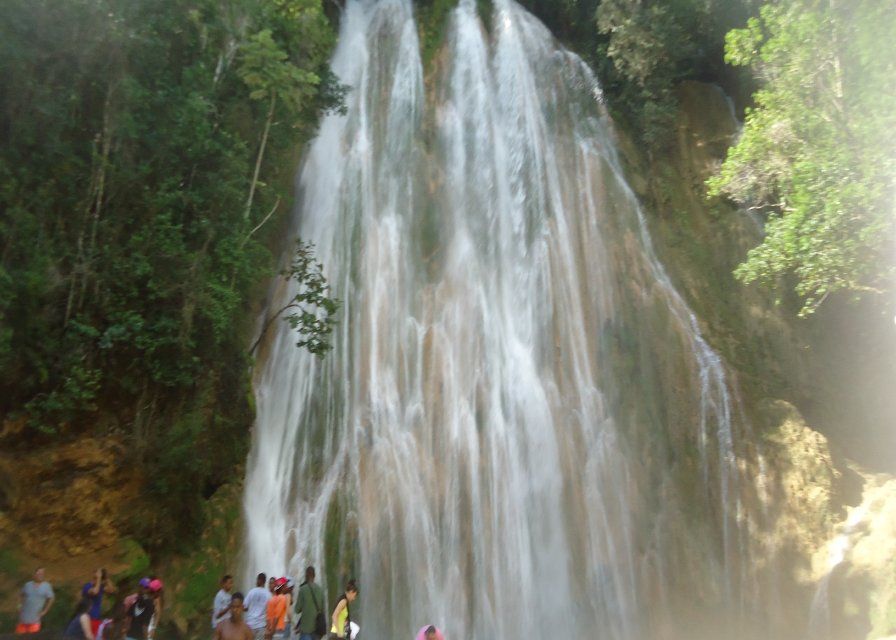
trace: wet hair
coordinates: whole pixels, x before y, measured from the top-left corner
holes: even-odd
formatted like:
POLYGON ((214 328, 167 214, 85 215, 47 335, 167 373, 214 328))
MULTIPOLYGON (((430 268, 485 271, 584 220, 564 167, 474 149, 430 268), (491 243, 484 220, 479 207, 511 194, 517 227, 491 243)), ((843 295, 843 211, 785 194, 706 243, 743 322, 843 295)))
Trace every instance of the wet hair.
POLYGON ((240 602, 244 601, 244 597, 242 593, 240 592, 235 592, 231 597, 231 603, 236 600, 239 600, 240 602))
POLYGON ((314 578, 316 574, 314 566, 309 565, 306 569, 305 572, 305 576, 306 580, 310 580, 314 578))
POLYGON ((225 574, 221 579, 221 583, 222 585, 227 582, 227 581, 232 579, 232 575, 228 574, 225 574))
POLYGON ((259 573, 256 582, 257 586, 262 586, 266 583, 267 577, 265 573, 259 573))
POLYGON ((351 579, 346 583, 345 590, 346 593, 351 592, 358 592, 357 584, 355 579, 351 579))

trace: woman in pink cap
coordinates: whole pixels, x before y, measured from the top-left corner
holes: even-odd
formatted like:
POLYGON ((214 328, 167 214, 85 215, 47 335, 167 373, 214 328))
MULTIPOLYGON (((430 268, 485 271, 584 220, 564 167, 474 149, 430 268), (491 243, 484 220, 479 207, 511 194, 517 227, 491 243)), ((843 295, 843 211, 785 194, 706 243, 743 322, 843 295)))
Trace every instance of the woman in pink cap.
POLYGON ((149 581, 148 587, 149 595, 153 601, 154 607, 154 611, 148 627, 147 636, 148 640, 153 640, 155 631, 160 621, 163 602, 163 584, 160 579, 155 578, 149 581))

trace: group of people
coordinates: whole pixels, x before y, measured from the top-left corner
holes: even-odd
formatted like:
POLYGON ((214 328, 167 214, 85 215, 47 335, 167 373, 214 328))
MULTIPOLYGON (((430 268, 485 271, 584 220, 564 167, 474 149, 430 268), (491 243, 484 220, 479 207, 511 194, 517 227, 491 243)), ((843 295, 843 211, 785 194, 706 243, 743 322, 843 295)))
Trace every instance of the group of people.
MULTIPOLYGON (((62 634, 64 640, 152 640, 162 610, 163 582, 156 577, 144 577, 139 581, 136 591, 117 603, 109 616, 103 617, 103 602, 105 597, 117 592, 105 569, 97 569, 92 579, 81 588, 79 601, 62 634)), ((45 569, 39 568, 35 572, 31 581, 26 583, 20 593, 19 620, 15 630, 16 634, 30 634, 40 632, 44 618, 54 603, 55 597, 52 587, 45 577, 45 569)))
POLYGON ((320 586, 315 582, 316 573, 313 565, 305 569, 305 580, 296 588, 295 580, 287 576, 270 578, 264 573, 258 574, 255 586, 244 595, 239 592, 233 592, 233 577, 226 574, 221 581, 221 587, 214 599, 211 622, 215 640, 290 640, 294 635, 300 640, 317 640, 325 635, 342 640, 352 640, 357 633, 353 631, 349 606, 357 597, 358 589, 354 579, 347 582, 344 592, 338 599, 329 621, 327 620, 324 593, 320 586))
POLYGON ((104 596, 113 594, 117 591, 109 579, 105 569, 98 569, 93 581, 84 585, 75 613, 63 632, 63 640, 152 640, 162 611, 163 583, 156 577, 144 577, 139 580, 135 591, 116 604, 108 618, 102 615, 104 596))
MULTIPOLYGON (((323 590, 315 581, 316 573, 313 565, 305 569, 305 579, 298 587, 290 576, 268 578, 264 573, 258 574, 255 586, 244 595, 233 591, 234 581, 231 575, 222 576, 220 589, 214 598, 211 619, 214 640, 319 640, 326 635, 329 640, 355 640, 359 627, 352 621, 351 606, 358 596, 356 580, 349 580, 328 618, 323 590)), ((138 581, 136 591, 115 604, 110 616, 103 617, 103 598, 117 592, 105 569, 98 569, 91 580, 82 586, 79 602, 62 635, 63 640, 152 640, 162 611, 163 582, 156 577, 145 577, 138 581)), ((37 633, 41 630, 42 622, 55 601, 55 595, 43 568, 39 568, 21 590, 17 634, 37 633)), ((440 631, 429 624, 421 629, 414 640, 445 640, 440 631)))

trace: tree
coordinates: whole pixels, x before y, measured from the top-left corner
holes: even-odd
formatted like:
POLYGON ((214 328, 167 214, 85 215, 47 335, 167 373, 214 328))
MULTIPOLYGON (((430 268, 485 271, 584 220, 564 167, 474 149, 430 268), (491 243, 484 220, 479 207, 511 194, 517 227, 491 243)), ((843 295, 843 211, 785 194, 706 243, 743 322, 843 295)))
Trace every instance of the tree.
POLYGON ((719 171, 708 183, 710 195, 726 195, 739 204, 767 215, 764 240, 736 270, 736 276, 745 283, 757 281, 777 287, 792 277, 803 304, 801 315, 811 314, 831 293, 842 290, 880 293, 893 290, 896 267, 893 254, 894 212, 893 198, 896 193, 896 93, 891 89, 896 67, 896 14, 887 0, 859 0, 847 3, 795 0, 767 3, 745 28, 729 32, 726 43, 726 61, 753 69, 762 88, 754 94, 754 106, 747 111, 743 132, 719 171))
POLYGON ((295 252, 289 269, 283 271, 281 275, 289 281, 295 282, 296 292, 283 306, 267 318, 258 337, 250 349, 250 354, 254 353, 272 323, 286 312, 290 312, 284 319, 299 336, 296 347, 305 349, 319 357, 326 355, 332 348, 329 338, 335 325, 335 316, 340 306, 339 299, 329 298, 329 287, 320 263, 316 261, 312 244, 297 240, 295 252))
POLYGON ((303 103, 314 91, 320 80, 316 74, 291 63, 287 53, 273 40, 271 29, 264 29, 251 37, 243 47, 241 64, 237 73, 250 90, 250 99, 267 103, 267 111, 243 217, 249 219, 263 157, 279 99, 285 110, 287 116, 294 119, 301 111, 303 103))
MULTIPOLYGON (((127 438, 128 463, 145 470, 144 499, 156 505, 152 519, 134 526, 134 535, 151 548, 190 538, 202 512, 195 503, 232 476, 232 470, 245 456, 252 417, 246 348, 252 328, 249 306, 277 265, 269 247, 278 245, 296 166, 296 150, 314 133, 321 111, 340 107, 341 88, 326 67, 335 35, 317 0, 75 0, 9 0, 0 4, 0 64, 5 72, 0 94, 0 323, 0 419, 28 427, 9 446, 87 431, 127 438)), ((296 327, 322 331, 328 326, 299 315, 296 327)), ((307 334, 305 347, 321 353, 324 345, 307 334)))

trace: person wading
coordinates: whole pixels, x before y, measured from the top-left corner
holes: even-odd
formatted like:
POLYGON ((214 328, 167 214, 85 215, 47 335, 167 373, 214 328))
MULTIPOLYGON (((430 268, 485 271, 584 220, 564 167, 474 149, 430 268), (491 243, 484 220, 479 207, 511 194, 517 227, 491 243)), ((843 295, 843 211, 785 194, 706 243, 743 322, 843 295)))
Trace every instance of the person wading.
POLYGON ((345 592, 339 598, 331 617, 332 625, 330 632, 330 637, 342 639, 350 636, 348 624, 350 620, 349 604, 355 600, 358 594, 358 591, 355 580, 350 580, 346 585, 345 592))
POLYGON ((270 592, 265 586, 267 578, 263 572, 257 575, 256 586, 247 593, 244 601, 245 621, 252 631, 255 640, 264 640, 266 628, 266 612, 267 604, 271 596, 270 592))
POLYGON ((254 640, 255 634, 246 623, 244 617, 244 599, 242 594, 238 592, 231 597, 228 617, 224 617, 215 629, 214 640, 254 640))
POLYGON ((297 595, 297 613, 302 615, 295 630, 299 635, 299 640, 315 640, 326 634, 325 603, 321 587, 315 583, 315 570, 314 566, 307 566, 305 573, 305 581, 300 585, 297 595))
POLYGON ((40 632, 42 620, 54 603, 55 597, 53 590, 49 582, 45 581, 44 568, 38 568, 33 575, 33 579, 25 584, 20 593, 19 617, 15 632, 17 634, 24 634, 40 632))

